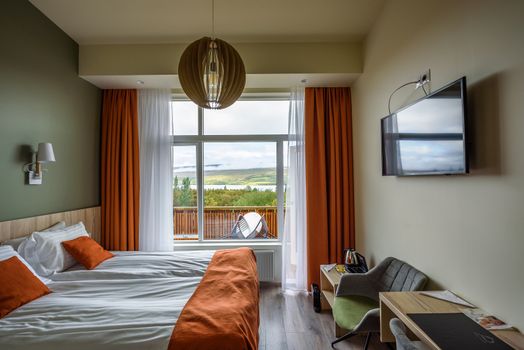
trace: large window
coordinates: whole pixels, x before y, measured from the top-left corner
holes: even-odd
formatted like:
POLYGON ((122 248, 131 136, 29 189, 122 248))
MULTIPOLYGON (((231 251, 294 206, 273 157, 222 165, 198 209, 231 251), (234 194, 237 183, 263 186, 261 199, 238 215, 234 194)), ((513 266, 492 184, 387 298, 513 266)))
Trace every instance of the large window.
POLYGON ((287 141, 289 101, 285 99, 241 100, 225 110, 208 110, 199 108, 190 101, 172 101, 172 123, 174 170, 173 196, 174 200, 174 236, 176 240, 213 240, 278 239, 283 229, 284 215, 284 198, 285 148, 287 141))

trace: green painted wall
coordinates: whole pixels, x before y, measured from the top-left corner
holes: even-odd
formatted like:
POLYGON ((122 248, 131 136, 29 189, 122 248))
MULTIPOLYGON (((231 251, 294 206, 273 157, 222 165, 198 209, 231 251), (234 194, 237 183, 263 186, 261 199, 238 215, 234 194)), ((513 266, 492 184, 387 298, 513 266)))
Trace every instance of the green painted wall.
POLYGON ((99 205, 99 171, 100 109, 101 93, 99 89, 78 77, 78 45, 46 17, 28 2, 19 0, 1 0, 0 5, 0 221, 54 212, 99 205), (57 162, 47 165, 48 172, 44 174, 44 184, 37 186, 26 185, 22 168, 24 164, 31 161, 30 148, 36 149, 38 142, 52 142, 57 162))

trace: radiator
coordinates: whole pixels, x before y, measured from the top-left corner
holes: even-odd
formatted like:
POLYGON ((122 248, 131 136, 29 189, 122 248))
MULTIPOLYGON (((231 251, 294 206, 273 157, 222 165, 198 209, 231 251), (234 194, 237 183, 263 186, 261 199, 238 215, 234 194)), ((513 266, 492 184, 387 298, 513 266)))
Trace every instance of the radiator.
POLYGON ((266 281, 270 282, 274 281, 274 251, 270 250, 255 250, 255 253, 257 261, 257 266, 258 276, 260 281, 266 281))

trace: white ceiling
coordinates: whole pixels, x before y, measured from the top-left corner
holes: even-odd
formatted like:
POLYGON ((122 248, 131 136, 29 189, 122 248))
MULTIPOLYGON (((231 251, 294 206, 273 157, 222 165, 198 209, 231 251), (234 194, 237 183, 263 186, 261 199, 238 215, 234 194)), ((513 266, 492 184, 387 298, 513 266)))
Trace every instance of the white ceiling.
MULTIPOLYGON (((40 10, 79 44, 182 43, 192 41, 211 33, 211 0, 29 0, 40 10)), ((217 37, 233 42, 341 42, 360 41, 365 37, 381 10, 385 0, 215 0, 215 31, 217 37)))

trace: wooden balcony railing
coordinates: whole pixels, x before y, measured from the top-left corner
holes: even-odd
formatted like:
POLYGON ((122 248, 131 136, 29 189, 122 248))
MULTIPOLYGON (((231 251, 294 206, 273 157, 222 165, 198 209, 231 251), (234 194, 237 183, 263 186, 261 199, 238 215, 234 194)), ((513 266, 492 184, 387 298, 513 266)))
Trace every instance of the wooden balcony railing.
MULTIPOLYGON (((204 239, 227 239, 240 214, 245 214, 249 212, 256 212, 264 216, 269 230, 268 238, 278 238, 278 229, 277 208, 272 206, 252 206, 248 207, 230 206, 224 206, 220 207, 204 207, 204 239)), ((196 207, 173 207, 174 221, 174 234, 175 240, 191 240, 198 239, 198 215, 196 207)))

